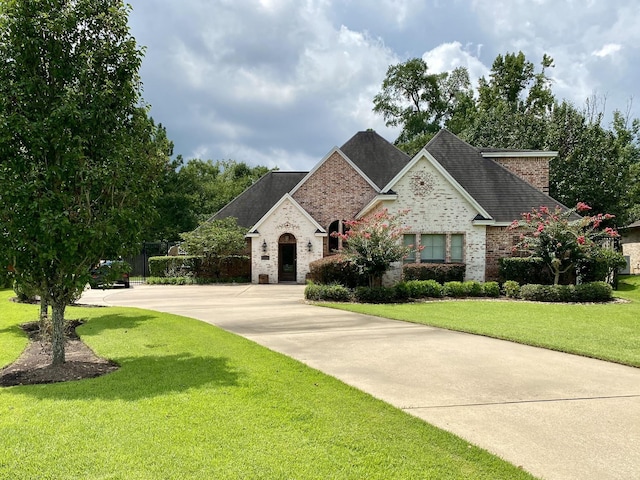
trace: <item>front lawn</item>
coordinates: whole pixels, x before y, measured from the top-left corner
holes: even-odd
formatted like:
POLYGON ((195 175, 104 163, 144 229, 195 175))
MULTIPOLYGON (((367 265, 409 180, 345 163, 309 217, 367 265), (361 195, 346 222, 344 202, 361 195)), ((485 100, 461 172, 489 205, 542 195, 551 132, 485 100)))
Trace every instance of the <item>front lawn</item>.
POLYGON ((535 346, 607 360, 633 366, 640 367, 640 276, 622 278, 619 288, 613 295, 631 301, 627 303, 591 304, 558 304, 515 301, 467 300, 449 300, 418 303, 396 304, 374 304, 324 303, 320 305, 388 318, 406 321, 497 338, 535 346))
MULTIPOLYGON (((427 478, 450 479, 532 479, 527 473, 454 436, 440 430, 298 362, 202 322, 178 316, 136 309, 115 308, 68 308, 68 317, 88 320, 78 330, 84 341, 98 354, 120 363, 121 369, 103 377, 67 383, 0 388, 0 478, 23 479, 203 479, 410 479, 427 478)), ((16 325, 36 318, 39 307, 9 303, 10 291, 0 292, 0 366, 14 361, 26 344, 26 337, 16 325)))

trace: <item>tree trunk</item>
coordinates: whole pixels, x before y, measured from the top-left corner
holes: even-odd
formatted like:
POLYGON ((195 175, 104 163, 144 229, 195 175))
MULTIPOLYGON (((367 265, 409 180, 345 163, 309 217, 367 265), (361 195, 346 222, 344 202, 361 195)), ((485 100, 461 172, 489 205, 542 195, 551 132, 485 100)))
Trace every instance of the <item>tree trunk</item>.
POLYGON ((52 305, 52 336, 51 340, 52 346, 52 352, 53 356, 52 361, 52 365, 62 365, 65 361, 65 347, 64 324, 64 316, 66 305, 65 303, 55 302, 52 305))

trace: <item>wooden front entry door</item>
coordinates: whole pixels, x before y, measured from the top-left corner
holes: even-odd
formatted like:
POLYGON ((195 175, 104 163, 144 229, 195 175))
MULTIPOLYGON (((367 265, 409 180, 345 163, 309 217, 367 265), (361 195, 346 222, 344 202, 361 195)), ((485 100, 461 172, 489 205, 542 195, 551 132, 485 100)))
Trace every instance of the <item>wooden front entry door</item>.
POLYGON ((279 240, 278 271, 278 282, 295 282, 297 279, 297 270, 296 241, 295 236, 288 234, 283 234, 279 240))

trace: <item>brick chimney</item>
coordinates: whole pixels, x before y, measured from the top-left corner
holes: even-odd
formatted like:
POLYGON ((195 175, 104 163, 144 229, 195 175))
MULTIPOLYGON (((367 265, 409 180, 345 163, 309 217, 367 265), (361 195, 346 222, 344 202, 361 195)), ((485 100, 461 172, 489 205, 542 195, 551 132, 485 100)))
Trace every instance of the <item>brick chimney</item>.
POLYGON ((498 163, 545 194, 549 194, 549 161, 557 156, 557 152, 549 151, 534 151, 528 150, 524 151, 514 150, 487 150, 481 152, 483 157, 491 159, 498 163))

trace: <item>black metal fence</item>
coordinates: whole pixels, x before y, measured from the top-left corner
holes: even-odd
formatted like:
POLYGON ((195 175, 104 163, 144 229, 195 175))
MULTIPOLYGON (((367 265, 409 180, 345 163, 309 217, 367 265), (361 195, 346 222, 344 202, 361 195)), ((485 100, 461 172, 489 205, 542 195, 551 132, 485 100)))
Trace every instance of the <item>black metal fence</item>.
POLYGON ((159 242, 143 242, 141 248, 141 252, 135 256, 125 257, 124 260, 129 263, 132 268, 130 275, 130 284, 144 284, 149 274, 149 258, 155 256, 166 256, 170 248, 177 244, 177 242, 169 242, 161 241, 159 242))

